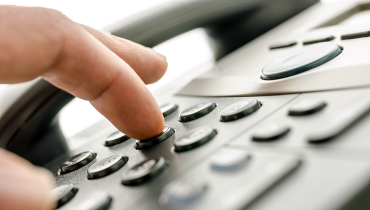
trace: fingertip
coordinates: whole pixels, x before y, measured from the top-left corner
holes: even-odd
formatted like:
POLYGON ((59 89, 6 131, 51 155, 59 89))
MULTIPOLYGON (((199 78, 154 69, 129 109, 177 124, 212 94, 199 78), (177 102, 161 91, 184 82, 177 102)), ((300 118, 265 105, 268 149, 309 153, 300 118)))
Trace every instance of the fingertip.
POLYGON ((166 72, 168 67, 168 63, 166 57, 152 49, 150 49, 155 56, 151 59, 150 64, 151 68, 149 69, 148 69, 150 76, 148 76, 146 77, 144 82, 147 84, 150 84, 155 82, 162 78, 163 76, 166 72))

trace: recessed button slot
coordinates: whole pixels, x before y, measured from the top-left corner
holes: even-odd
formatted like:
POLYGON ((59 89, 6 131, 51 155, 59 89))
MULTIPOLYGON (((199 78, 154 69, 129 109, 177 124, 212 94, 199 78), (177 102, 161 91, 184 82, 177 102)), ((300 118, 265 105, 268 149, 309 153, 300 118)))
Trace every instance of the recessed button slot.
POLYGON ((252 140, 255 141, 268 141, 275 140, 285 135, 290 131, 290 127, 286 125, 282 124, 274 123, 270 123, 268 124, 263 126, 256 130, 252 135, 252 140))
POLYGON ((88 168, 88 179, 95 179, 107 176, 108 175, 113 173, 118 170, 126 164, 128 160, 128 158, 122 155, 112 155, 110 156, 105 158, 97 162, 88 168))
POLYGON ((141 162, 131 168, 127 171, 123 173, 122 179, 122 183, 125 185, 138 185, 143 183, 153 178, 166 168, 166 162, 164 158, 162 157, 158 157, 160 158, 151 159, 141 162))
POLYGON ((130 137, 126 135, 119 131, 117 131, 111 134, 107 137, 106 137, 105 141, 105 145, 108 146, 113 146, 123 142, 129 139, 130 139, 130 137))
POLYGON ((255 99, 247 99, 235 103, 229 106, 222 110, 220 115, 221 121, 225 122, 232 121, 239 119, 251 114, 257 110, 261 107, 261 104, 255 99))
POLYGON ((84 200, 77 208, 79 210, 108 210, 112 202, 112 198, 111 197, 107 192, 101 191, 96 191, 98 192, 91 193, 88 195, 88 199, 84 200))
POLYGON ((307 45, 323 42, 327 42, 335 39, 335 38, 332 34, 331 36, 327 36, 327 37, 320 38, 309 40, 307 40, 303 41, 303 45, 307 45))
POLYGON ((164 187, 161 194, 159 199, 161 204, 175 207, 179 207, 191 204, 200 198, 202 194, 206 192, 207 185, 204 181, 199 178, 182 178, 182 179, 171 182, 164 187))
POLYGON ((137 140, 136 143, 135 148, 138 149, 144 149, 149 148, 158 144, 166 140, 172 136, 175 132, 173 129, 167 126, 165 126, 161 134, 158 135, 152 138, 144 140, 137 140))
POLYGON ((209 113, 215 109, 216 108, 216 104, 211 102, 203 102, 205 103, 201 103, 188 108, 181 112, 180 115, 179 121, 181 122, 185 122, 189 121, 194 120, 203 116, 209 113))
POLYGON ((293 41, 290 41, 292 42, 280 43, 274 44, 269 47, 271 51, 272 50, 277 49, 286 48, 297 45, 297 42, 293 41))
POLYGON ((161 106, 160 105, 160 109, 164 117, 165 117, 171 114, 177 110, 178 109, 178 105, 174 103, 167 103, 169 104, 165 104, 161 106))
POLYGON ((86 165, 94 159, 95 159, 96 155, 96 154, 91 151, 86 151, 71 157, 60 166, 60 173, 63 174, 74 171, 86 165))
POLYGON ((202 145, 210 141, 217 134, 216 130, 213 129, 207 126, 203 126, 189 131, 178 138, 174 140, 174 145, 176 153, 177 152, 181 152, 193 149, 202 145))
POLYGON ((292 116, 299 116, 312 114, 317 112, 323 109, 326 105, 326 104, 324 101, 312 99, 303 99, 305 100, 300 100, 300 101, 289 108, 288 114, 292 116))
POLYGON ((77 188, 76 188, 71 184, 67 185, 63 185, 56 188, 51 191, 51 194, 53 201, 57 203, 57 208, 61 207, 62 206, 68 202, 74 197, 78 190, 77 188))

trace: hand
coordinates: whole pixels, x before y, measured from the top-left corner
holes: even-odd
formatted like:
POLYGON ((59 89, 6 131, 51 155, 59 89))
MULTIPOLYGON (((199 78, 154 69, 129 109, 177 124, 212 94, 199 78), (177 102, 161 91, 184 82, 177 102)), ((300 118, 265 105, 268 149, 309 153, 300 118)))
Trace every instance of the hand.
MULTIPOLYGON (((147 89, 145 84, 153 83, 163 76, 167 68, 166 59, 151 49, 142 46, 124 39, 102 33, 92 28, 75 23, 59 12, 51 9, 9 6, 0 6, 0 83, 16 83, 31 80, 40 76, 54 85, 80 98, 87 100, 102 114, 108 119, 121 131, 129 136, 141 140, 157 135, 164 129, 164 119, 155 100, 147 89)), ((49 175, 43 170, 36 168, 27 162, 5 151, 0 151, 0 209, 13 210, 17 209, 42 210, 49 209, 54 205, 50 203, 48 192, 53 186, 49 175)))

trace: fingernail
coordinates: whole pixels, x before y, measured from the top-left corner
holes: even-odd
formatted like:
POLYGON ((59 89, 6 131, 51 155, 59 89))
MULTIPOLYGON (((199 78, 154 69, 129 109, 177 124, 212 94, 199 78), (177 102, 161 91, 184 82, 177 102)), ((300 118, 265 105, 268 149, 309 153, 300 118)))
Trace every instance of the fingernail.
POLYGON ((167 61, 167 58, 163 55, 157 52, 153 49, 151 50, 154 52, 162 58, 167 61))

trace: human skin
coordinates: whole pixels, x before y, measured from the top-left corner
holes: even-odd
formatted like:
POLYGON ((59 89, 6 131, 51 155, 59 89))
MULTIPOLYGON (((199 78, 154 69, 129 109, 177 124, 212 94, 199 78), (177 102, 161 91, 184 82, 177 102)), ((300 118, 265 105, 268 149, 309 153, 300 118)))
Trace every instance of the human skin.
MULTIPOLYGON (((41 76, 55 86, 68 92, 75 96, 88 101, 122 132, 136 139, 141 140, 160 134, 164 127, 164 121, 163 116, 155 100, 144 84, 154 83, 163 76, 167 68, 166 58, 151 49, 121 38, 116 37, 79 24, 72 21, 56 10, 34 7, 0 6, 0 84, 10 84, 28 81, 41 76)), ((49 192, 54 186, 54 180, 50 173, 45 170, 34 166, 25 160, 9 152, 0 149, 0 210, 44 210, 53 209, 56 204, 51 202, 49 192)))

